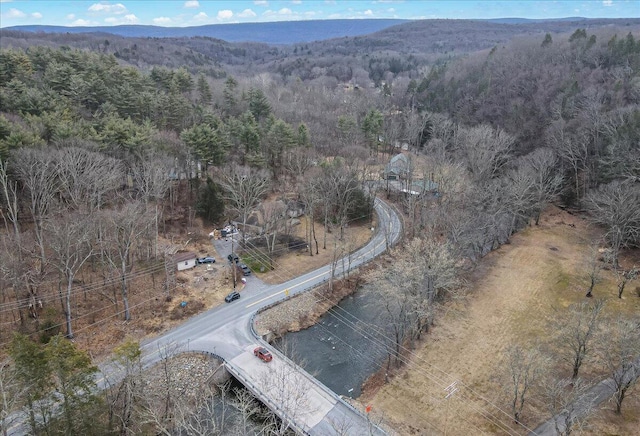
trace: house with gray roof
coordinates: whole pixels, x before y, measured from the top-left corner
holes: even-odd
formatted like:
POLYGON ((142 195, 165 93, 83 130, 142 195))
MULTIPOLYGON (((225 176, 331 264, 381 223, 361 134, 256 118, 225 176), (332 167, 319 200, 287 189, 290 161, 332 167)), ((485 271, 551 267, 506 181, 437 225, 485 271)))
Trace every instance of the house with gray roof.
POLYGON ((385 167, 383 173, 383 178, 386 180, 401 180, 405 179, 409 177, 411 173, 411 168, 410 159, 404 154, 401 153, 394 156, 385 167))

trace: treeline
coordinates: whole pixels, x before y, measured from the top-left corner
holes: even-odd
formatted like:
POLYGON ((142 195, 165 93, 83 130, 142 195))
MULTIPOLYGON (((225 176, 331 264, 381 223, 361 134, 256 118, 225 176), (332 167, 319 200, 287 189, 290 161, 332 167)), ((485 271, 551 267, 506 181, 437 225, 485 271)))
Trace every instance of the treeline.
MULTIPOLYGON (((308 127, 302 122, 291 124, 277 117, 264 91, 270 86, 241 86, 234 78, 228 78, 216 89, 203 74, 194 77, 184 69, 153 68, 147 73, 119 64, 113 55, 60 48, 31 47, 27 50, 0 50, 0 203, 6 231, 0 236, 3 247, 18 247, 2 251, 2 300, 7 306, 0 316, 7 324, 14 323, 26 332, 36 332, 44 343, 64 327, 67 337, 73 337, 77 318, 86 321, 84 307, 78 309, 79 281, 83 289, 96 286, 96 272, 113 292, 93 315, 94 319, 114 309, 119 318, 130 319, 129 298, 137 292, 138 267, 154 283, 153 289, 165 298, 174 290, 169 277, 154 279, 173 270, 167 263, 172 251, 158 243, 159 237, 167 234, 167 222, 193 223, 193 211, 214 224, 224 216, 225 208, 243 216, 245 223, 249 212, 270 192, 285 193, 297 192, 307 206, 307 212, 325 225, 343 229, 349 219, 369 217, 372 204, 363 189, 357 160, 347 165, 340 160, 325 160, 326 154, 317 154, 308 127), (323 203, 314 192, 304 193, 301 182, 313 166, 324 181, 322 191, 327 197, 323 203), (251 202, 234 196, 245 180, 256 179, 265 189, 252 191, 251 202), (57 302, 61 310, 52 309, 57 302)), ((343 129, 359 136, 374 135, 380 128, 380 124, 360 130, 356 123, 343 129)), ((275 236, 285 216, 283 210, 272 217, 269 234, 275 236)), ((9 329, 3 331, 2 340, 8 340, 9 329)))
POLYGON ((291 126, 273 115, 269 103, 261 89, 240 90, 236 81, 230 77, 225 83, 223 100, 212 105, 212 90, 208 79, 202 74, 195 78, 184 68, 174 70, 156 66, 147 73, 119 65, 115 56, 77 50, 31 47, 27 51, 5 50, 1 52, 0 86, 1 112, 7 114, 0 117, 0 157, 7 158, 9 152, 17 148, 61 143, 72 140, 92 143, 99 150, 118 157, 129 154, 138 155, 149 150, 164 150, 184 157, 191 152, 204 163, 221 164, 230 153, 243 162, 248 159, 268 161, 278 166, 281 152, 272 147, 309 146, 310 138, 305 125, 291 126))
MULTIPOLYGON (((621 36, 608 33, 589 34, 585 29, 580 29, 562 38, 548 35, 538 40, 526 39, 435 69, 415 88, 417 105, 430 110, 448 112, 455 122, 469 125, 488 124, 506 132, 514 137, 512 157, 525 158, 546 149, 558 159, 554 172, 565 180, 559 194, 563 204, 590 210, 595 221, 605 226, 608 238, 616 254, 621 247, 637 245, 640 241, 639 228, 640 218, 638 209, 640 166, 640 42, 632 33, 621 36)), ((458 135, 452 131, 444 150, 455 150, 458 135)), ((425 152, 430 155, 436 153, 441 145, 440 141, 426 145, 425 152)))
POLYGON ((580 166, 583 180, 576 181, 578 192, 571 193, 576 197, 582 197, 586 189, 611 180, 621 173, 628 173, 623 162, 638 160, 638 105, 640 101, 638 82, 640 75, 640 43, 632 33, 621 36, 606 33, 588 34, 585 29, 578 29, 572 35, 552 36, 548 34, 538 40, 528 38, 472 56, 467 59, 436 70, 418 85, 416 99, 423 108, 433 111, 449 113, 457 121, 466 124, 488 123, 501 128, 516 136, 518 143, 516 153, 521 155, 541 146, 560 148, 568 143, 583 144, 584 156, 576 158, 581 162, 569 162, 571 166, 580 166))

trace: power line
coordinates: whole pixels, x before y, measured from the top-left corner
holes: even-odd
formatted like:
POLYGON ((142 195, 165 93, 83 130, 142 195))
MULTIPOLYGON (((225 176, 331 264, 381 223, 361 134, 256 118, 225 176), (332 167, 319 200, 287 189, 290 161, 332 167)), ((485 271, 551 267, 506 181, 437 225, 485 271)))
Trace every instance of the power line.
MULTIPOLYGON (((95 291, 106 288, 122 280, 122 276, 108 278, 101 283, 93 283, 81 287, 75 286, 70 295, 75 296, 76 294, 95 291)), ((125 275, 126 280, 132 280, 141 277, 159 272, 165 269, 164 264, 156 264, 142 269, 133 271, 125 275)), ((26 307, 31 301, 31 297, 19 300, 15 300, 11 302, 0 304, 0 313, 6 312, 26 307)), ((59 296, 53 292, 38 298, 42 303, 58 300, 59 296)), ((54 284, 53 280, 47 282, 54 284)), ((66 295, 66 289, 63 294, 66 295)))
MULTIPOLYGON (((505 424, 498 418, 482 409, 478 409, 478 406, 470 405, 470 407, 475 408, 477 412, 481 414, 485 419, 501 428, 509 433, 513 432, 517 435, 517 432, 507 425, 505 424), (488 413, 489 416, 485 415, 488 413)), ((471 393, 493 407, 497 409, 506 415, 511 420, 511 415, 501 409, 497 406, 481 396, 470 388, 463 384, 465 388, 471 391, 471 393)), ((409 366, 413 366, 423 371, 427 371, 426 370, 413 362, 408 360, 403 360, 403 362, 409 366)), ((416 357, 414 353, 401 346, 404 352, 407 352, 413 356, 416 357)), ((437 369, 448 376, 448 377, 452 378, 449 374, 437 368, 437 369)), ((259 254, 259 250, 247 248, 247 250, 253 252, 257 250, 259 254)), ((326 297, 318 296, 331 303, 326 297)), ((472 398, 468 398, 468 401, 472 401, 472 398)), ((350 315, 357 319, 358 318, 351 314, 350 315)), ((366 339, 370 340, 369 338, 363 335, 366 339)), ((389 351, 388 349, 385 345, 385 350, 389 351)), ((264 254, 260 255, 264 258, 265 256, 264 254)), ((342 309, 344 312, 344 308, 339 308, 342 309)), ((329 309, 330 312, 333 309, 329 309)), ((429 375, 426 372, 425 375, 429 375)), ((282 269, 287 270, 283 267, 282 269)), ((429 365, 426 361, 425 363, 429 365)), ((250 243, 250 241, 249 244, 254 245, 250 243)), ((523 427, 527 427, 523 425, 523 427)))

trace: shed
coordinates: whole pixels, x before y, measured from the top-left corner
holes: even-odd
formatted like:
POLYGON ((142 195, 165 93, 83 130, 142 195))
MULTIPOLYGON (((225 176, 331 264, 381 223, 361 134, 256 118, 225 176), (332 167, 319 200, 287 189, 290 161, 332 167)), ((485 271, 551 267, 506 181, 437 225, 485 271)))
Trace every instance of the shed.
POLYGON ((177 267, 177 270, 180 271, 192 268, 196 266, 196 261, 197 257, 195 253, 189 252, 182 252, 176 253, 173 257, 177 267))

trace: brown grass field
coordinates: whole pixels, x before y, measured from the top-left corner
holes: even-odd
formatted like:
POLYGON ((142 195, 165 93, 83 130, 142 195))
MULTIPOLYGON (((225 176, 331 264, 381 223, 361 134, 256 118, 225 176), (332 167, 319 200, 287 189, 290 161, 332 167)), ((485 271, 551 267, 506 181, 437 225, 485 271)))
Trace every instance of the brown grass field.
MULTIPOLYGON (((511 242, 483 258, 470 281, 470 289, 466 297, 449 303, 437 319, 437 324, 421 345, 411 353, 411 364, 400 369, 389 384, 375 383, 359 400, 372 405, 375 412, 400 434, 432 435, 526 434, 527 430, 514 424, 500 377, 505 350, 513 344, 545 343, 551 335, 548 320, 555 308, 562 308, 584 299, 587 282, 583 260, 595 231, 582 219, 552 207, 544 216, 539 226, 529 227, 512 238, 511 242), (457 380, 458 390, 447 400, 445 388, 457 380)), ((617 417, 613 412, 614 403, 604 403, 592 416, 587 427, 577 434, 600 435, 640 435, 640 386, 635 386, 623 405, 623 414, 617 417)), ((631 282, 620 301, 617 297, 615 280, 611 271, 603 271, 603 280, 594 289, 594 297, 607 299, 606 310, 607 315, 640 313, 640 300, 636 282, 631 282)), ((532 429, 549 417, 539 393, 532 392, 531 406, 525 409, 524 423, 532 429)), ((588 379, 599 380, 604 372, 595 364, 584 364, 584 374, 588 379)), ((569 369, 556 365, 553 370, 563 375, 569 369)))

